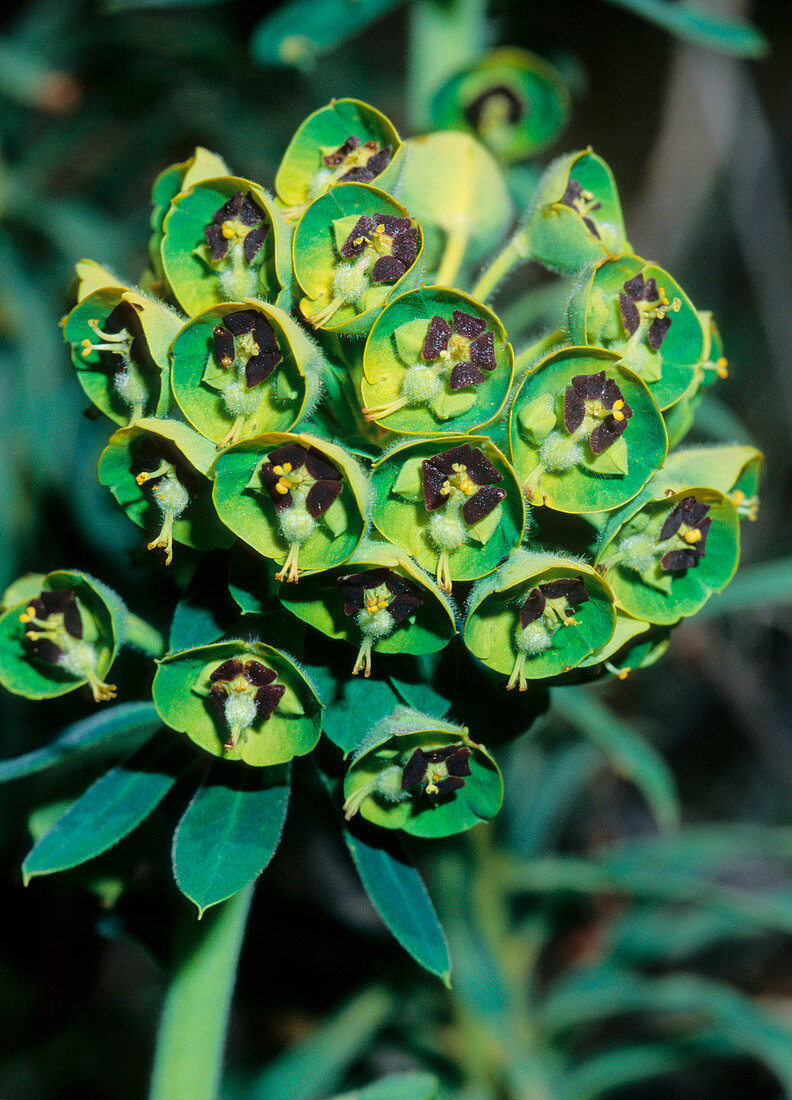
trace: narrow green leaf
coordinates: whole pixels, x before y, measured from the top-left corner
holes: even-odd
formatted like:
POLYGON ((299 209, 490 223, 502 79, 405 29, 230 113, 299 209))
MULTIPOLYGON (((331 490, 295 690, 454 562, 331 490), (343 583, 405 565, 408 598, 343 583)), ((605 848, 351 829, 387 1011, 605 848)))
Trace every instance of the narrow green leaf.
POLYGON ((30 852, 23 865, 23 877, 26 884, 35 876, 47 874, 77 866, 109 849, 134 829, 155 809, 175 783, 180 769, 176 767, 170 743, 158 741, 143 748, 125 763, 113 768, 94 783, 30 852))
POLYGON ((402 946, 418 963, 450 985, 451 964, 446 939, 420 874, 407 858, 398 842, 388 840, 389 848, 378 846, 362 838, 363 830, 353 832, 345 828, 344 838, 369 898, 394 936, 402 946))
POLYGON ((362 1088, 336 1096, 333 1100, 433 1100, 439 1087, 439 1081, 433 1074, 416 1071, 396 1074, 389 1076, 362 1088))
POLYGON ((250 44, 250 49, 255 61, 264 66, 309 66, 320 53, 333 48, 351 36, 359 33, 368 25, 399 4, 402 0, 324 0, 320 5, 313 0, 290 0, 265 17, 255 28, 250 44))
POLYGON ((372 986, 356 996, 317 1028, 302 1042, 288 1051, 272 1063, 260 1074, 247 1082, 239 1082, 226 1090, 227 1100, 321 1100, 339 1082, 347 1068, 366 1050, 372 1038, 392 1013, 396 1004, 395 994, 381 987, 372 986))
POLYGON ((563 689, 554 693, 552 705, 558 714, 580 731, 603 751, 617 771, 636 785, 643 794, 652 809, 661 828, 672 829, 678 826, 680 818, 679 802, 672 774, 667 764, 646 738, 602 704, 589 692, 582 692, 571 689, 563 689))
POLYGON ((290 792, 288 766, 258 769, 246 769, 218 762, 211 769, 187 808, 174 834, 173 855, 174 875, 179 888, 198 907, 200 917, 208 907, 215 905, 241 890, 265 869, 277 848, 285 821, 290 792))
POLYGON ((0 783, 28 776, 55 766, 73 762, 76 758, 83 759, 83 755, 100 749, 117 752, 122 755, 138 748, 162 725, 152 702, 136 702, 114 706, 96 713, 65 728, 51 744, 12 759, 0 762, 0 783))
POLYGON ((763 35, 750 24, 706 11, 696 6, 683 2, 669 4, 666 0, 607 0, 611 3, 645 18, 684 40, 736 57, 760 57, 767 51, 768 45, 763 35))

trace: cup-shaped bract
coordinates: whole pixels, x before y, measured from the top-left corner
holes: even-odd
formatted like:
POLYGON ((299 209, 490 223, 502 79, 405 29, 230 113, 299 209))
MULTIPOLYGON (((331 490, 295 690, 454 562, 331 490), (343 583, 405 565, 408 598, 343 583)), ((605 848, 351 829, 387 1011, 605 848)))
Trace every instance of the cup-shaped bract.
POLYGON ((512 47, 493 49, 456 73, 434 93, 430 108, 433 124, 438 129, 459 129, 471 133, 487 146, 498 160, 509 163, 525 159, 543 150, 557 138, 567 123, 570 107, 569 96, 557 71, 537 55, 512 47))
POLYGON ((613 590, 617 605, 634 618, 662 625, 670 625, 699 611, 712 594, 723 589, 733 577, 739 561, 739 517, 732 501, 716 488, 685 483, 663 470, 653 478, 640 495, 609 516, 602 530, 595 563, 597 569, 613 590))
POLYGON ((288 655, 260 641, 229 640, 170 654, 159 662, 152 689, 153 699, 158 712, 169 727, 188 736, 194 743, 212 755, 258 767, 282 764, 312 751, 320 738, 322 705, 309 681, 288 655))
POLYGON ((229 175, 229 168, 220 156, 204 148, 199 146, 188 160, 170 166, 162 171, 155 179, 151 193, 152 210, 150 220, 152 232, 149 244, 149 251, 152 270, 155 279, 161 280, 163 276, 161 246, 164 233, 164 221, 170 209, 171 204, 178 195, 203 180, 221 177, 229 175))
POLYGON ((699 382, 704 353, 704 334, 699 316, 686 294, 669 274, 657 266, 634 255, 619 255, 601 261, 590 268, 577 285, 569 304, 569 330, 574 344, 604 347, 618 354, 624 364, 646 383, 661 410, 667 409, 693 390, 699 382))
POLYGON ((538 185, 533 207, 529 213, 526 226, 533 258, 550 267, 571 273, 610 254, 628 251, 621 206, 614 178, 607 164, 590 149, 560 157, 550 165, 538 185))
POLYGON ((356 813, 377 826, 402 830, 411 835, 427 838, 438 838, 453 835, 492 818, 500 807, 503 795, 502 777, 495 761, 481 745, 471 740, 467 729, 405 708, 401 708, 374 726, 354 755, 344 782, 344 815, 350 820, 356 813))
POLYGON ((372 522, 384 537, 408 553, 421 567, 435 574, 439 586, 448 593, 453 581, 478 579, 493 571, 499 562, 521 543, 525 522, 525 509, 523 495, 513 469, 498 448, 486 436, 452 435, 404 442, 387 452, 374 466, 372 473, 372 522))
POLYGON ((175 298, 188 314, 193 315, 225 301, 239 301, 253 296, 274 302, 285 288, 288 295, 291 280, 290 232, 272 197, 254 182, 237 177, 218 177, 197 182, 174 199, 164 222, 164 233, 160 248, 164 275, 175 298))
POLYGON ((573 676, 586 669, 600 675, 613 674, 623 681, 632 671, 649 667, 661 658, 668 648, 672 627, 650 624, 633 618, 617 607, 616 627, 610 641, 597 652, 581 662, 573 676))
POLYGON ((221 448, 253 435, 271 431, 288 431, 313 408, 320 390, 324 359, 319 348, 289 314, 275 306, 252 300, 211 307, 183 325, 172 345, 172 388, 177 404, 194 428, 221 448))
POLYGON ((405 207, 380 189, 364 184, 344 183, 312 202, 301 218, 293 238, 293 261, 295 277, 305 296, 300 303, 301 314, 314 327, 328 332, 361 335, 369 331, 381 307, 394 295, 419 284, 422 276, 421 256, 423 241, 421 228, 405 207))
POLYGON ((96 702, 113 699, 117 689, 105 680, 124 635, 126 612, 118 597, 101 583, 81 572, 60 569, 40 578, 20 602, 10 605, 0 618, 0 684, 11 692, 34 700, 58 697, 87 684, 96 702))
POLYGON ((464 632, 465 645, 484 664, 509 678, 507 688, 525 691, 530 680, 543 679, 569 672, 606 645, 614 633, 616 616, 612 591, 593 568, 578 561, 554 554, 519 551, 471 592, 464 632))
POLYGON ((452 275, 461 267, 469 271, 490 256, 513 223, 514 207, 504 173, 496 160, 482 144, 470 135, 453 131, 444 131, 407 139, 403 144, 404 164, 398 178, 398 195, 420 223, 424 236, 424 262, 427 272, 437 273, 436 282, 452 281, 452 275))
POLYGON ((297 586, 282 586, 278 597, 288 610, 329 637, 346 641, 358 649, 351 675, 370 676, 373 653, 408 653, 416 655, 437 652, 446 646, 456 631, 454 606, 432 581, 409 557, 393 545, 366 540, 343 566, 308 578, 297 586))
POLYGON ((706 389, 718 380, 728 378, 728 360, 725 355, 723 341, 719 328, 710 311, 699 311, 699 317, 704 335, 703 359, 700 385, 702 389, 706 389))
POLYGON ((505 404, 512 382, 514 366, 513 351, 502 323, 490 309, 456 289, 433 286, 412 290, 389 303, 374 324, 364 349, 361 394, 364 416, 393 431, 405 434, 431 435, 436 433, 473 431, 496 418, 505 404))
POLYGON ((375 108, 357 99, 336 99, 314 112, 298 127, 287 148, 275 177, 275 188, 278 198, 289 207, 301 207, 312 202, 337 184, 350 182, 367 183, 375 182, 382 188, 401 142, 398 134, 390 120, 375 108))
POLYGON ((662 471, 671 484, 675 479, 684 485, 704 484, 721 492, 728 497, 734 505, 740 517, 757 520, 759 507, 759 491, 763 462, 763 454, 751 445, 722 444, 681 448, 669 455, 662 471))
POLYGON ((161 302, 119 285, 99 288, 84 296, 66 318, 63 331, 80 384, 94 405, 119 425, 134 423, 145 416, 164 415, 168 410, 170 399, 169 348, 183 321, 182 317, 161 302))
POLYGON ((155 536, 148 546, 149 550, 164 549, 166 566, 172 561, 173 541, 200 550, 231 546, 234 540, 219 520, 212 501, 212 485, 208 472, 217 452, 213 444, 186 425, 172 420, 143 419, 114 433, 100 457, 98 471, 100 484, 107 486, 127 515, 133 522, 155 536))
POLYGON ((518 391, 510 411, 509 432, 513 464, 530 502, 568 513, 587 513, 613 510, 636 495, 662 465, 668 449, 664 421, 647 386, 612 353, 593 348, 565 347, 543 359, 526 377, 518 391))
POLYGON ((222 521, 243 541, 259 553, 282 566, 276 579, 296 582, 301 575, 339 566, 351 556, 364 535, 370 493, 368 481, 353 456, 337 445, 307 433, 269 433, 250 438, 223 451, 214 462, 214 500, 222 521))

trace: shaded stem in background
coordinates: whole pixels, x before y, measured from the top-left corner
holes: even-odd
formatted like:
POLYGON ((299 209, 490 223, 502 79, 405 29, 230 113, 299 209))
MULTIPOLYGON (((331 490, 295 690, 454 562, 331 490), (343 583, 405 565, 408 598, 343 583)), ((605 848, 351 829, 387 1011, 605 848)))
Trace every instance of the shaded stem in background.
POLYGON ((142 651, 149 656, 156 658, 162 656, 166 650, 166 644, 164 638, 158 631, 143 620, 128 611, 125 623, 125 642, 131 646, 142 651))
POLYGON ((515 382, 521 373, 549 352, 552 348, 563 343, 567 336, 566 331, 559 329, 548 333, 524 349, 515 356, 515 382))
POLYGON ((436 283, 442 286, 451 286, 463 260, 468 238, 468 234, 460 230, 456 230, 449 233, 446 243, 446 247, 435 279, 436 283))
POLYGON ((427 129, 429 122, 429 104, 434 93, 447 78, 467 63, 477 58, 487 44, 486 15, 486 0, 416 0, 410 6, 409 54, 407 88, 409 121, 412 128, 419 131, 427 129))
POLYGON ((183 1097, 192 1100, 215 1100, 219 1095, 228 1020, 237 967, 253 892, 253 884, 228 900, 214 913, 200 922, 192 920, 186 932, 162 1010, 149 1100, 176 1100, 183 1097))
POLYGON ((482 273, 471 292, 472 297, 483 302, 490 298, 499 285, 516 266, 530 259, 531 241, 527 226, 520 226, 510 239, 507 244, 482 273))

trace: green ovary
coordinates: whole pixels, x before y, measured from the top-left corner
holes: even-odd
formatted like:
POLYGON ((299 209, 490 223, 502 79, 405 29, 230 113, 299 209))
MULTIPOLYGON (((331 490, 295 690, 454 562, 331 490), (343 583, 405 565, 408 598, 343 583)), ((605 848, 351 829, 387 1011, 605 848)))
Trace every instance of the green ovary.
POLYGON ((574 467, 583 458, 581 446, 574 440, 556 431, 552 431, 540 448, 539 457, 540 463, 543 469, 549 472, 564 472, 574 467))
POLYGON ((228 414, 236 418, 248 418, 256 412, 261 395, 255 391, 249 391, 243 382, 236 380, 224 387, 222 394, 222 400, 228 414))
POLYGON ((516 638, 516 645, 521 654, 528 656, 535 656, 544 652, 552 646, 553 634, 542 618, 531 623, 524 629, 518 630, 516 638))
POLYGON ((417 405, 425 403, 437 394, 441 388, 441 380, 436 370, 421 364, 416 364, 408 369, 403 378, 401 386, 402 395, 408 404, 417 405))
POLYGON ((639 573, 643 573, 649 570, 654 564, 658 555, 658 543, 648 534, 644 532, 626 538, 619 547, 620 557, 620 564, 639 573))

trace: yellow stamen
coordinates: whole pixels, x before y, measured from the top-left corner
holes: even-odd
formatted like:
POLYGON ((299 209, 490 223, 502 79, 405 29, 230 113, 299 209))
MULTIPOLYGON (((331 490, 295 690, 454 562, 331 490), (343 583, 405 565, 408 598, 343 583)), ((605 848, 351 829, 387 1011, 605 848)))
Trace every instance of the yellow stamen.
POLYGON ((728 360, 722 356, 716 361, 716 372, 718 376, 723 379, 728 377, 728 360))
POLYGON ((624 401, 621 399, 617 399, 614 403, 611 411, 614 419, 620 422, 625 419, 624 413, 621 411, 624 407, 624 401))
POLYGON ((701 540, 702 536, 701 532, 698 528, 693 528, 684 533, 682 537, 688 544, 696 544, 701 540))
POLYGON ((236 231, 229 223, 225 223, 222 227, 221 232, 223 236, 227 239, 231 239, 236 235, 236 231))

